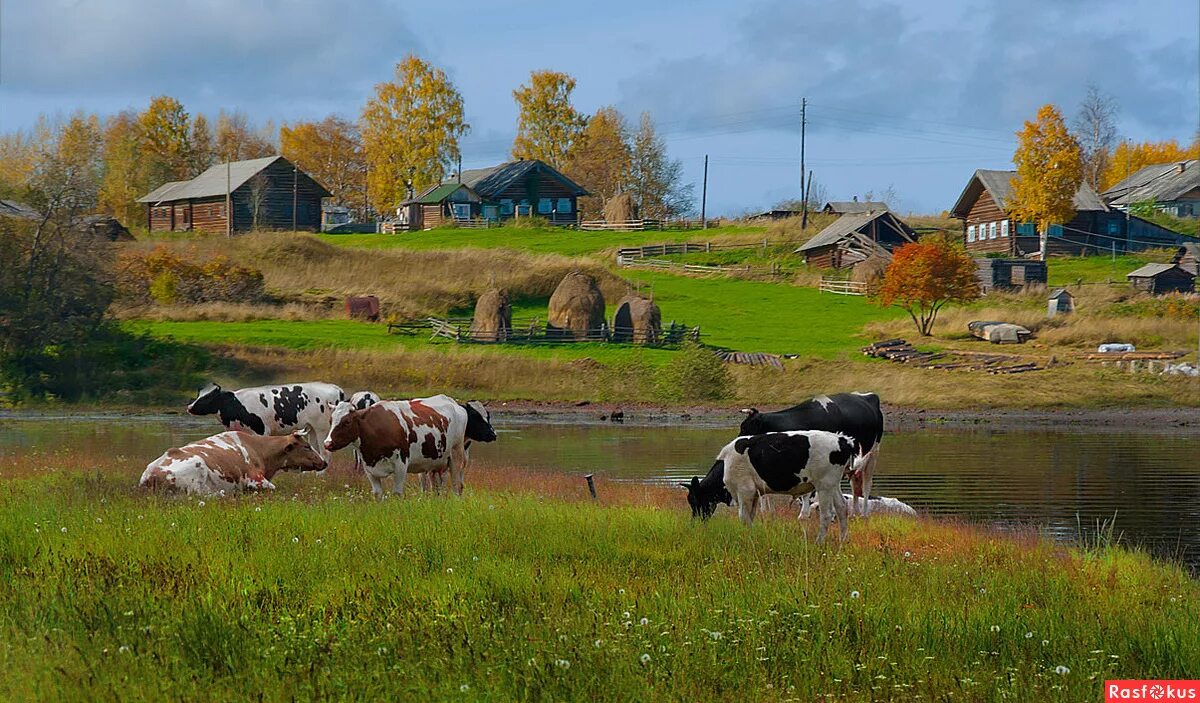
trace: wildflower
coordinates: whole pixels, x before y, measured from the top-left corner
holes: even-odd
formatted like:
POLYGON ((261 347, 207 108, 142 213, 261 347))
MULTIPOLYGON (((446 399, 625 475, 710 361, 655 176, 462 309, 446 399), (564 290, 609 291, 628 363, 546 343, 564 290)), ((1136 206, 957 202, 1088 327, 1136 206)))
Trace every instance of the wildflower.
POLYGON ((1070 670, 1067 666, 1060 665, 1055 668, 1055 672, 1060 675, 1065 675, 1070 673, 1070 670))
POLYGON ((992 625, 990 628, 991 632, 996 633, 1000 632, 1000 628, 1001 629, 999 625, 992 625))
POLYGON ((298 536, 294 536, 292 539, 293 544, 294 543, 298 543, 299 541, 299 540, 298 536))
POLYGON ((449 568, 449 566, 446 570, 446 573, 451 574, 453 573, 453 568, 449 568))
POLYGON ((382 647, 377 648, 377 655, 382 657, 383 656, 387 654, 388 650, 386 647, 382 647))
POLYGON ((67 534, 67 529, 64 525, 61 529, 61 532, 65 534, 66 532, 67 534))
POLYGON ((1031 639, 1033 637, 1033 633, 1032 632, 1027 632, 1025 635, 1026 640, 1027 639, 1031 639))
POLYGON ((628 619, 632 616, 631 615, 629 611, 624 611, 622 615, 623 620, 624 619, 628 619))
POLYGON ((144 519, 144 515, 140 514, 137 517, 138 520, 140 520, 144 519))
POLYGON ((256 506, 255 508, 255 512, 260 512, 261 510, 261 506, 256 506))
POLYGON ((720 640, 722 637, 722 633, 717 631, 710 631, 709 634, 711 639, 715 641, 716 640, 720 640))
POLYGON ((320 538, 318 538, 314 541, 318 544, 320 544, 322 543, 322 539, 320 538))
POLYGON ((475 562, 479 561, 479 557, 477 556, 473 556, 471 560, 475 562))
POLYGON ((134 615, 134 611, 130 610, 132 611, 125 611, 124 614, 127 617, 131 617, 134 615))
POLYGON ((1045 639, 1042 640, 1042 645, 1045 646, 1046 646, 1049 644, 1049 640, 1045 639))
POLYGON ((600 648, 602 645, 602 640, 598 639, 593 642, 595 648, 600 648))
POLYGON ((852 591, 851 590, 850 597, 852 599, 858 599, 860 596, 860 592, 856 590, 852 591))
POLYGON ((641 663, 644 665, 649 663, 651 659, 650 655, 647 653, 643 653, 640 658, 641 663))
POLYGON ((980 588, 979 590, 980 594, 986 594, 986 592, 987 592, 985 588, 980 588))
POLYGON ((98 516, 95 520, 97 524, 101 524, 103 522, 101 518, 99 517, 98 516))
POLYGON ((565 670, 570 667, 570 661, 563 659, 559 659, 555 661, 555 665, 559 668, 565 670))
POLYGON ((640 626, 644 626, 648 625, 649 621, 647 617, 642 617, 640 620, 640 626))
POLYGON ((206 505, 205 501, 201 500, 197 502, 198 507, 203 507, 206 505))
POLYGON ((618 591, 619 594, 623 595, 625 594, 625 590, 624 588, 620 588, 618 591))
POLYGON ((118 651, 123 654, 126 653, 130 652, 130 647, 127 645, 124 645, 120 646, 118 651))
POLYGON ((465 693, 469 691, 471 687, 467 684, 462 684, 460 687, 460 692, 465 693))

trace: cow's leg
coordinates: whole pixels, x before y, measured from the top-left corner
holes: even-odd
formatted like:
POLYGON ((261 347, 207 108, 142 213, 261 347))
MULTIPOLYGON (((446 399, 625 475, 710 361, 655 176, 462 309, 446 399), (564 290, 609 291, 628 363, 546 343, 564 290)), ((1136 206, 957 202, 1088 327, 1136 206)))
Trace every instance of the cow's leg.
POLYGON ((861 489, 863 497, 863 509, 862 514, 865 518, 869 513, 871 507, 869 502, 872 488, 873 478, 877 462, 877 454, 880 446, 877 444, 867 455, 862 467, 861 478, 861 489))
POLYGON ((760 498, 758 492, 749 492, 738 494, 738 507, 739 517, 744 524, 748 527, 752 525, 757 511, 758 503, 760 498))
POLYGON ((862 474, 860 468, 855 468, 848 472, 849 480, 850 478, 851 494, 850 508, 852 513, 861 515, 858 501, 862 493, 862 474))
POLYGON ((834 507, 839 524, 840 532, 840 542, 843 543, 848 539, 848 508, 843 494, 839 490, 835 492, 835 499, 834 507))
POLYGON ((408 470, 407 462, 397 458, 394 461, 393 481, 392 492, 398 498, 403 498, 405 487, 408 470))
POLYGON ((449 477, 452 489, 456 495, 461 496, 464 488, 465 471, 467 460, 465 450, 462 444, 458 444, 452 448, 450 454, 449 477))
POLYGON ((377 499, 381 499, 384 497, 384 493, 381 479, 377 477, 368 471, 365 472, 372 489, 373 496, 377 499))

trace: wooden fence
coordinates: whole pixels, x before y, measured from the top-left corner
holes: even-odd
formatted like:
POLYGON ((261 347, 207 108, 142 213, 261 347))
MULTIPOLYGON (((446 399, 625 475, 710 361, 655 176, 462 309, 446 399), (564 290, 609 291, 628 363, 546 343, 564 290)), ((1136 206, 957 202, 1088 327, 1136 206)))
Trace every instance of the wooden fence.
MULTIPOLYGON (((388 333, 416 335, 425 332, 431 332, 430 339, 445 338, 461 343, 500 343, 529 345, 586 342, 627 342, 635 338, 634 328, 615 327, 604 324, 577 337, 574 333, 549 328, 540 318, 514 319, 510 329, 504 332, 472 333, 471 328, 472 318, 428 318, 388 324, 388 333)), ((688 340, 700 342, 700 329, 672 321, 653 339, 635 341, 651 346, 674 346, 688 340)))
POLYGON ((867 293, 867 283, 863 282, 857 282, 843 279, 827 278, 822 277, 819 283, 819 292, 825 292, 846 295, 865 296, 867 293))

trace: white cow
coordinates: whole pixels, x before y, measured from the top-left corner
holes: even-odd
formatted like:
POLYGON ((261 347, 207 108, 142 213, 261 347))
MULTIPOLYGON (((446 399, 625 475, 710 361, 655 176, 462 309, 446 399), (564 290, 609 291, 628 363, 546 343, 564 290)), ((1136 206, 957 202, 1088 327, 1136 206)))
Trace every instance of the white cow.
POLYGON ((247 490, 272 490, 271 477, 283 470, 318 471, 325 470, 326 462, 309 444, 304 430, 282 436, 263 436, 241 431, 228 431, 168 451, 147 465, 140 481, 141 486, 208 496, 247 490))
POLYGON ((317 382, 245 388, 233 391, 224 390, 217 383, 211 383, 199 392, 198 397, 187 406, 187 413, 198 416, 216 414, 221 423, 229 430, 242 430, 261 435, 286 435, 298 430, 308 430, 307 436, 314 449, 328 462, 329 458, 321 444, 321 439, 328 433, 333 409, 346 398, 344 391, 336 385, 317 382))

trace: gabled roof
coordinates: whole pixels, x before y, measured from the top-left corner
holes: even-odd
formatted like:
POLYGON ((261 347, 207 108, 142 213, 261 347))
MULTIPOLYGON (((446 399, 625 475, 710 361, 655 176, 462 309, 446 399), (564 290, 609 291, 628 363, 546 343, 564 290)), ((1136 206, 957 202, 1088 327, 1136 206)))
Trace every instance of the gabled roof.
POLYGON ((15 200, 0 200, 0 216, 12 217, 22 219, 37 219, 42 216, 34 209, 30 206, 15 200))
POLYGON ((1137 202, 1151 200, 1162 202, 1175 200, 1187 192, 1200 187, 1200 160, 1190 160, 1145 166, 1108 189, 1103 194, 1106 201, 1114 205, 1129 205, 1137 202))
MULTIPOLYGON (((977 169, 949 213, 954 217, 964 219, 972 205, 985 189, 1001 209, 1008 210, 1013 195, 1012 181, 1017 175, 1016 170, 999 170, 977 169)), ((1105 211, 1109 209, 1102 198, 1084 181, 1075 194, 1073 201, 1077 211, 1105 211)))
POLYGON ((1170 263, 1149 263, 1127 274, 1127 277, 1154 277, 1173 269, 1178 269, 1190 276, 1193 276, 1190 271, 1180 268, 1176 264, 1170 263))
POLYGON ((472 202, 479 202, 482 198, 464 183, 452 182, 431 185, 414 197, 401 203, 401 205, 414 204, 436 204, 443 201, 460 190, 466 190, 468 194, 468 200, 472 202))
POLYGON ((859 233, 874 220, 881 219, 888 219, 892 225, 912 236, 911 229, 887 210, 879 212, 872 212, 857 214, 846 214, 841 216, 836 220, 795 251, 799 253, 835 244, 839 241, 848 236, 859 233))
POLYGON ((494 198, 516 181, 535 171, 545 174, 560 181, 564 185, 576 196, 590 195, 586 190, 554 168, 538 159, 513 161, 486 168, 464 170, 461 175, 461 182, 470 187, 483 198, 494 198))
POLYGON ((880 202, 851 200, 853 201, 831 201, 826 203, 821 210, 838 214, 856 214, 870 212, 886 211, 889 209, 886 203, 880 202))
MULTIPOLYGON (((151 204, 188 199, 202 198, 226 195, 227 189, 232 192, 244 185, 256 175, 279 160, 292 165, 280 155, 233 162, 219 164, 212 166, 190 181, 179 181, 166 183, 137 201, 151 204)), ((328 197, 332 194, 314 180, 317 186, 323 193, 322 197, 328 197)))

